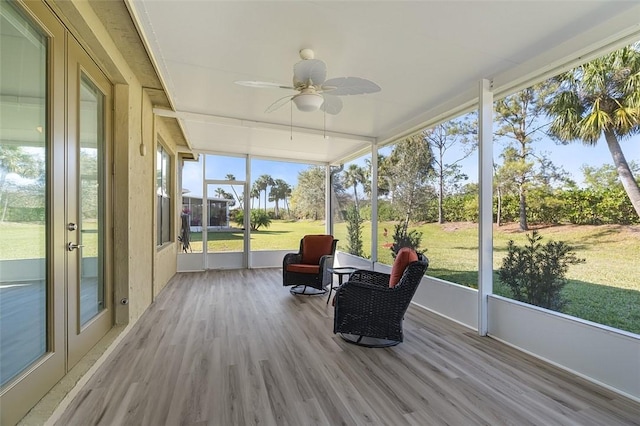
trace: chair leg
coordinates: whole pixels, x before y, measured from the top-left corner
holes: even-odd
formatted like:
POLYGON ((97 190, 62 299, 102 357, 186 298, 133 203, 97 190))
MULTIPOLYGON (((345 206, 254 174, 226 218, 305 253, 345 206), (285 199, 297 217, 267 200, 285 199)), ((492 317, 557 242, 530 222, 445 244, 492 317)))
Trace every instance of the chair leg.
POLYGON ((320 290, 313 287, 310 287, 306 285, 296 285, 290 289, 290 293, 294 295, 305 295, 310 296, 321 295, 325 295, 327 291, 328 290, 320 290))
POLYGON ((360 335, 356 335, 345 333, 338 333, 342 339, 349 343, 360 346, 368 347, 373 348, 381 348, 393 346, 398 345, 400 341, 391 340, 376 338, 360 335))

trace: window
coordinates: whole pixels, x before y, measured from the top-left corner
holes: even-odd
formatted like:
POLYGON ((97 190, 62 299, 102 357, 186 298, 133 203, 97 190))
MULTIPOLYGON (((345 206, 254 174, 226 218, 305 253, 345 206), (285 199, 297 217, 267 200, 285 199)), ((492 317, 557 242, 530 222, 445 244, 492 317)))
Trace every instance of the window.
POLYGON ((2 119, 0 127, 0 231, 0 321, 2 325, 0 336, 0 386, 3 386, 47 352, 47 305, 51 298, 51 284, 45 272, 52 256, 47 249, 50 232, 48 228, 46 199, 50 189, 48 179, 50 164, 47 160, 48 109, 49 93, 47 86, 47 39, 39 31, 12 3, 3 1, 0 10, 2 81, 0 92, 2 96, 2 119))
POLYGON ((157 245, 160 246, 172 240, 171 235, 171 225, 172 221, 171 216, 171 181, 170 177, 171 165, 171 158, 169 154, 162 145, 158 145, 157 153, 156 166, 157 220, 157 245))

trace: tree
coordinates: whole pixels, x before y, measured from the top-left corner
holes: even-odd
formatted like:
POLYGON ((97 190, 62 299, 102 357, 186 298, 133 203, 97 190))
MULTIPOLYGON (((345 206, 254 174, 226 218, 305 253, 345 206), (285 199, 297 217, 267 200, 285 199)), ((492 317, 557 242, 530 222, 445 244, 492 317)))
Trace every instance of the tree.
POLYGON ((495 120, 499 127, 495 132, 496 136, 505 138, 508 143, 502 155, 504 162, 499 171, 502 175, 507 175, 517 186, 519 201, 519 222, 521 230, 528 230, 526 211, 527 207, 526 194, 534 172, 534 162, 535 154, 532 148, 532 143, 536 140, 536 136, 546 124, 540 125, 539 120, 545 113, 545 101, 555 86, 550 82, 544 82, 525 89, 517 93, 495 102, 495 120))
POLYGON ((596 145, 603 134, 621 182, 636 212, 640 217, 640 189, 618 142, 640 132, 640 42, 628 46, 575 68, 554 78, 560 86, 546 109, 548 115, 553 119, 548 132, 551 137, 563 144, 579 141, 588 146, 596 145))
POLYGON ((504 177, 501 173, 496 163, 494 161, 493 166, 493 180, 494 192, 496 195, 496 224, 499 228, 502 223, 502 209, 503 193, 503 189, 507 184, 504 177))
MULTIPOLYGON (((243 200, 241 196, 238 195, 233 185, 231 185, 231 188, 238 202, 238 205, 242 206, 242 204, 243 200)), ((227 180, 234 181, 236 180, 236 177, 232 174, 227 174, 226 177, 227 180)))
MULTIPOLYGON (((581 170, 584 176, 584 184, 589 188, 596 190, 607 190, 621 185, 619 175, 615 166, 609 164, 605 164, 600 167, 594 167, 586 165, 581 166, 581 170)), ((632 160, 629 164, 632 173, 637 174, 640 170, 640 165, 632 160)))
POLYGON ((0 195, 2 198, 3 211, 1 220, 4 221, 8 205, 9 197, 6 178, 11 173, 15 173, 19 175, 23 178, 31 178, 44 177, 44 164, 40 161, 36 157, 25 152, 21 146, 1 144, 0 147, 0 195))
POLYGON ((279 210, 279 200, 285 200, 285 205, 287 197, 291 194, 291 187, 287 182, 282 179, 275 179, 271 188, 269 200, 275 202, 275 217, 279 218, 280 215, 279 210))
POLYGON ((473 125, 467 120, 456 121, 452 120, 436 126, 424 132, 425 138, 434 153, 434 168, 436 177, 438 182, 437 186, 438 200, 438 223, 444 223, 443 199, 445 194, 445 185, 448 181, 455 184, 461 180, 466 180, 467 176, 460 172, 460 167, 459 162, 470 156, 477 147, 477 127, 473 125), (462 150, 460 156, 449 163, 445 163, 445 154, 455 145, 462 145, 462 150))
MULTIPOLYGON (((270 175, 264 174, 257 178, 254 184, 258 192, 264 191, 264 210, 266 213, 267 205, 267 188, 275 183, 273 179, 270 175)), ((260 207, 258 204, 258 208, 260 207)))
MULTIPOLYGON (((251 206, 253 210, 253 201, 254 199, 258 199, 258 203, 260 202, 259 197, 260 199, 260 190, 257 185, 255 181, 251 188, 250 192, 251 202, 251 206)), ((258 204, 258 208, 260 207, 258 204)))
POLYGON ((357 188, 357 184, 362 184, 364 188, 365 177, 365 173, 364 169, 356 164, 352 163, 344 172, 344 183, 346 187, 353 187, 355 204, 356 209, 359 210, 359 206, 357 188))
POLYGON ((216 196, 218 196, 220 198, 224 198, 224 196, 226 193, 223 188, 219 187, 214 191, 214 192, 216 196))
POLYGON ((385 166, 389 172, 389 180, 393 204, 398 206, 404 217, 404 227, 407 228, 410 220, 413 216, 415 207, 424 202, 427 193, 427 182, 433 171, 433 155, 430 146, 424 138, 424 134, 420 133, 397 143, 389 156, 385 161, 385 166))
POLYGON ((304 218, 323 219, 325 211, 325 180, 326 174, 324 168, 316 166, 311 167, 298 173, 298 185, 293 189, 291 197, 291 203, 298 217, 304 218))
POLYGON ((230 200, 230 201, 229 205, 232 207, 236 205, 236 201, 233 194, 227 192, 222 188, 218 187, 215 191, 215 195, 219 198, 226 199, 230 200))
MULTIPOLYGON (((378 196, 385 196, 389 194, 389 175, 387 170, 385 161, 386 157, 382 154, 378 153, 378 159, 377 163, 378 167, 378 189, 377 187, 378 196)), ((366 158, 365 163, 366 167, 364 169, 365 180, 363 185, 363 189, 366 195, 371 199, 371 185, 372 175, 371 171, 372 167, 372 162, 370 158, 366 158)))

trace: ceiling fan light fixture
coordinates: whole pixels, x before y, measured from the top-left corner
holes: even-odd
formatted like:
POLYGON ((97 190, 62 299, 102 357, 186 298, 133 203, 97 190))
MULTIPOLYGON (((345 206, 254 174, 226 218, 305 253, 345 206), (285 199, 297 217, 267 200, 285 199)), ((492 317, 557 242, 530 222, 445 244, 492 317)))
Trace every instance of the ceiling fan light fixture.
POLYGON ((297 95, 292 98, 293 103, 295 104, 298 110, 305 112, 311 112, 316 111, 320 108, 324 101, 324 99, 321 95, 313 93, 302 93, 297 95))

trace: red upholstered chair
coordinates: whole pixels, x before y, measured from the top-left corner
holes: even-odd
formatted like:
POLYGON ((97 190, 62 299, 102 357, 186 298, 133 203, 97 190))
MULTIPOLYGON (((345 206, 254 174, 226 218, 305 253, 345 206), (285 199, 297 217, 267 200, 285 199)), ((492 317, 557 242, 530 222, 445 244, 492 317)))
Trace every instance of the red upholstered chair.
POLYGON ((324 294, 326 291, 326 286, 332 284, 332 274, 327 270, 333 266, 334 256, 338 240, 334 239, 332 235, 307 235, 300 242, 299 253, 287 253, 283 260, 283 286, 295 286, 291 293, 298 294, 324 294), (308 287, 312 288, 308 291, 308 287))
POLYGON ((338 333, 348 342, 371 347, 382 347, 395 345, 403 341, 403 317, 428 267, 428 260, 424 255, 417 253, 409 248, 403 248, 398 252, 392 268, 391 274, 365 270, 359 270, 350 275, 349 281, 341 285, 336 291, 335 299, 334 333, 338 333))

